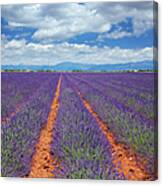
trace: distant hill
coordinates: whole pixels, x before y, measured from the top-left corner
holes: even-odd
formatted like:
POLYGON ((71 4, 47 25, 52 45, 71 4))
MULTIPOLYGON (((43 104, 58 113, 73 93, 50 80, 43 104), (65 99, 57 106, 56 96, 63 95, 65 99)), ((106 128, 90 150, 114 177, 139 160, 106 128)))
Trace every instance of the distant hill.
POLYGON ((58 64, 54 66, 55 69, 60 71, 65 70, 71 71, 74 70, 89 70, 90 69, 95 65, 91 64, 81 64, 69 62, 65 62, 58 64))
POLYGON ((152 70, 157 69, 155 64, 156 64, 155 62, 151 61, 144 61, 142 62, 131 63, 121 64, 111 64, 97 65, 92 67, 91 70, 100 71, 105 71, 103 70, 110 71, 116 71, 131 70, 152 70))
POLYGON ((1 68, 3 70, 31 70, 35 71, 42 70, 47 70, 66 71, 71 71, 75 70, 84 71, 117 71, 136 70, 153 70, 157 69, 156 65, 156 62, 150 61, 141 61, 143 62, 138 62, 122 64, 101 64, 97 65, 93 64, 81 64, 69 62, 65 62, 55 65, 47 66, 49 65, 2 65, 1 68))

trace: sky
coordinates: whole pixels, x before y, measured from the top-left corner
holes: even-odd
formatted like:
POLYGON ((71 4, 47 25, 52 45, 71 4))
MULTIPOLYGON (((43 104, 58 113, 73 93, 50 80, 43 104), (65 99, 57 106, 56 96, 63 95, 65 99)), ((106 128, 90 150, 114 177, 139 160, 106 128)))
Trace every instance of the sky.
POLYGON ((27 65, 55 65, 64 62, 72 62, 86 64, 118 64, 134 62, 149 61, 153 60, 153 51, 157 52, 157 45, 156 32, 157 34, 156 22, 153 11, 153 7, 154 5, 152 1, 148 1, 144 2, 118 2, 76 3, 39 4, 13 5, 1 5, 1 37, 2 65, 16 65, 20 64, 27 65))

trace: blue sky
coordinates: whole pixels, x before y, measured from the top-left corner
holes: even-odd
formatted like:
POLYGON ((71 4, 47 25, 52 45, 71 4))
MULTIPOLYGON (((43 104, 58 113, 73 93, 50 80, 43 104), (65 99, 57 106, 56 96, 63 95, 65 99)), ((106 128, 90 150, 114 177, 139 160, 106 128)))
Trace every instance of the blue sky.
POLYGON ((157 44, 156 39, 156 29, 154 24, 155 22, 153 15, 153 2, 126 2, 120 3, 116 2, 90 3, 79 3, 45 4, 13 5, 2 5, 1 21, 2 27, 1 33, 2 37, 2 64, 33 64, 37 65, 48 64, 54 65, 62 62, 69 61, 79 63, 108 64, 115 64, 132 62, 136 62, 153 59, 153 50, 156 51, 157 44))

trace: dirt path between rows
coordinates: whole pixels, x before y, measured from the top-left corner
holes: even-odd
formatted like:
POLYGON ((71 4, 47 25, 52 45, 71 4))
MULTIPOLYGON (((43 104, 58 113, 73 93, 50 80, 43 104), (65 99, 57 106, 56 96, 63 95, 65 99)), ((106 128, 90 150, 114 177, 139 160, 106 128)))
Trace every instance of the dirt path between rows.
POLYGON ((153 179, 150 175, 149 176, 145 170, 144 166, 139 163, 138 163, 137 159, 138 159, 136 155, 131 149, 127 148, 126 147, 125 145, 116 143, 114 135, 111 133, 107 126, 93 109, 90 104, 83 96, 78 90, 77 92, 83 103, 86 108, 96 120, 99 126, 103 133, 106 137, 109 143, 111 144, 112 148, 112 154, 113 162, 115 166, 117 171, 125 176, 126 179, 131 180, 153 180, 153 179))
POLYGON ((40 133, 40 136, 38 142, 36 146, 36 150, 34 155, 33 156, 31 164, 31 169, 28 177, 43 178, 49 178, 54 177, 53 171, 56 169, 59 169, 59 163, 57 163, 57 160, 55 160, 51 153, 51 145, 53 136, 52 134, 54 126, 54 125, 57 115, 59 104, 59 100, 61 81, 61 76, 60 76, 57 87, 55 95, 51 106, 51 110, 48 117, 47 123, 40 133))

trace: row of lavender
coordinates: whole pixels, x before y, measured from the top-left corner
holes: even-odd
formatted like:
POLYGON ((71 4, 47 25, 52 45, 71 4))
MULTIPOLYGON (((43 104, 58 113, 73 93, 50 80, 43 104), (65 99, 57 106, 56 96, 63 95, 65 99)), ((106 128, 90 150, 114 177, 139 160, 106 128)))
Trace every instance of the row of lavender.
POLYGON ((13 111, 14 113, 17 107, 21 107, 22 105, 26 104, 35 93, 35 91, 39 89, 42 85, 42 82, 46 81, 47 77, 47 74, 45 73, 43 74, 39 73, 35 74, 37 73, 4 73, 6 72, 2 73, 2 85, 1 89, 2 89, 1 97, 2 113, 1 112, 2 119, 10 116, 13 111))
MULTIPOLYGON (((155 143, 155 135, 154 131, 156 128, 155 114, 151 118, 149 112, 155 113, 153 110, 156 105, 156 98, 154 93, 157 91, 153 85, 156 79, 156 75, 152 73, 148 74, 138 73, 120 74, 110 73, 106 74, 86 73, 62 73, 61 91, 59 100, 60 104, 53 134, 52 152, 62 166, 62 169, 54 172, 55 177, 68 178, 86 178, 109 179, 125 179, 123 175, 119 175, 116 171, 112 161, 111 147, 103 135, 94 118, 88 113, 74 89, 75 86, 90 103, 99 116, 107 123, 109 128, 116 137, 117 142, 123 143, 127 144, 148 160, 148 171, 154 175, 155 143), (134 99, 133 104, 128 104, 129 99, 134 99), (141 110, 137 109, 139 106, 141 110)), ((15 110, 15 105, 21 105, 21 109, 10 121, 2 126, 2 176, 25 176, 29 173, 31 160, 40 132, 46 122, 50 110, 50 106, 55 93, 57 83, 60 74, 52 73, 2 73, 2 85, 3 109, 7 103, 15 110)), ((4 117, 10 113, 6 108, 4 114, 4 117)))
POLYGON ((72 85, 67 79, 65 74, 62 79, 61 92, 60 99, 60 103, 57 120, 56 119, 53 135, 52 151, 55 158, 57 158, 60 163, 62 169, 60 170, 55 169, 54 173, 55 177, 60 178, 67 178, 82 179, 80 178, 89 179, 126 179, 121 173, 121 175, 116 171, 115 166, 112 161, 112 154, 111 147, 109 143, 104 135, 100 129, 96 121, 88 111, 87 111, 72 85))
POLYGON ((118 102, 122 102, 124 104, 128 107, 132 107, 135 111, 140 113, 145 117, 149 118, 154 119, 154 114, 153 114, 155 98, 155 92, 157 92, 155 85, 156 85, 155 80, 156 82, 157 78, 156 74, 152 73, 141 73, 135 74, 138 76, 133 77, 132 73, 127 76, 127 74, 122 73, 124 74, 109 74, 100 76, 100 74, 89 74, 89 78, 87 73, 87 75, 83 73, 81 77, 83 80, 89 80, 88 82, 92 85, 96 86, 96 83, 98 83, 98 87, 99 89, 103 89, 105 92, 118 100, 118 102), (144 88, 148 86, 148 88, 144 88))
POLYGON ((109 128, 113 133, 116 137, 117 142, 128 144, 130 146, 141 156, 146 158, 147 163, 147 169, 149 173, 154 174, 155 172, 156 151, 156 147, 157 123, 157 109, 156 111, 157 103, 157 99, 156 95, 157 91, 157 87, 153 86, 156 85, 157 75, 152 73, 146 74, 141 73, 117 74, 81 74, 80 75, 76 74, 67 75, 67 77, 71 83, 78 88, 78 89, 90 103, 94 109, 103 120, 107 123, 109 128), (134 100, 134 104, 128 105, 127 103, 131 98, 134 100), (136 109, 138 104, 141 109, 140 111, 136 109), (137 99, 141 99, 142 101, 137 101, 137 99))
POLYGON ((2 77, 2 96, 4 100, 3 105, 7 100, 6 104, 8 104, 8 96, 12 94, 9 91, 12 86, 11 91, 13 95, 10 101, 11 106, 15 101, 15 96, 18 95, 13 92, 18 93, 24 96, 20 101, 25 102, 22 106, 19 112, 13 117, 11 119, 9 123, 4 123, 1 128, 1 136, 2 140, 1 144, 2 148, 1 149, 2 155, 1 162, 2 168, 1 170, 2 176, 12 177, 14 176, 18 177, 22 177, 26 176, 29 172, 31 163, 32 156, 35 150, 35 146, 38 140, 42 127, 46 124, 48 115, 50 110, 51 103, 55 94, 56 86, 58 82, 59 74, 37 73, 36 74, 30 73, 16 74, 18 73, 5 73, 2 77), (27 95, 31 96, 25 96, 23 92, 28 92, 27 95), (5 91, 4 86, 5 88, 9 87, 9 89, 5 91), (27 88, 29 90, 23 90, 27 88), (11 77, 11 82, 9 81, 11 77), (25 98, 28 97, 28 99, 25 98))

